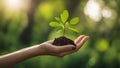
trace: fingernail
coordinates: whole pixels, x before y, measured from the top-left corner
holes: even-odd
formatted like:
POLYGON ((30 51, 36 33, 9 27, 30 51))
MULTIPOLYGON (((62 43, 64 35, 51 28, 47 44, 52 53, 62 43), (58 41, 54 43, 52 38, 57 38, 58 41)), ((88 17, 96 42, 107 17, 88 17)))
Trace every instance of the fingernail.
POLYGON ((90 37, 88 36, 87 36, 88 38, 90 37))
POLYGON ((82 36, 86 36, 84 35, 79 35, 82 36))
POLYGON ((77 47, 72 47, 72 50, 75 50, 76 48, 77 47))
POLYGON ((90 38, 88 37, 90 36, 86 36, 86 39, 90 38))

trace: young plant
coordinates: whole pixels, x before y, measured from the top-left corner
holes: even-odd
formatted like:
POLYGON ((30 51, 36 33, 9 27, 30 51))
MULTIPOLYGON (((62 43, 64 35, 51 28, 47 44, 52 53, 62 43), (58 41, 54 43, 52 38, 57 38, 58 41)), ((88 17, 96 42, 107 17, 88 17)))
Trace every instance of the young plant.
POLYGON ((74 24, 75 25, 79 22, 79 18, 77 17, 75 17, 70 20, 68 20, 69 18, 69 12, 66 10, 64 10, 60 15, 60 17, 55 17, 55 20, 57 21, 53 21, 48 24, 52 27, 54 27, 58 28, 59 32, 62 32, 63 34, 64 37, 65 35, 67 30, 70 30, 78 33, 79 31, 75 28, 74 24))
POLYGON ((72 40, 65 37, 66 31, 69 30, 73 31, 78 33, 79 32, 75 27, 75 25, 79 22, 79 18, 77 17, 75 17, 70 20, 68 20, 69 18, 69 12, 66 10, 64 10, 60 15, 60 17, 55 17, 55 20, 57 21, 53 21, 48 24, 52 27, 55 27, 59 29, 59 32, 62 32, 63 34, 64 35, 58 38, 55 38, 54 43, 53 41, 53 45, 61 45, 59 46, 63 45, 67 45, 70 44, 75 45, 74 41, 72 41, 72 40))

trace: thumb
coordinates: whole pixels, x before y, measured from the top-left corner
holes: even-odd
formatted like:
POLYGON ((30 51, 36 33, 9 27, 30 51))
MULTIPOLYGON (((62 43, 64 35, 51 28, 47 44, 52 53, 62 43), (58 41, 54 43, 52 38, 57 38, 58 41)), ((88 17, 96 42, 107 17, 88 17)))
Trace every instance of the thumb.
POLYGON ((65 45, 63 46, 55 46, 57 47, 57 51, 60 53, 70 51, 76 48, 75 46, 71 45, 65 45))

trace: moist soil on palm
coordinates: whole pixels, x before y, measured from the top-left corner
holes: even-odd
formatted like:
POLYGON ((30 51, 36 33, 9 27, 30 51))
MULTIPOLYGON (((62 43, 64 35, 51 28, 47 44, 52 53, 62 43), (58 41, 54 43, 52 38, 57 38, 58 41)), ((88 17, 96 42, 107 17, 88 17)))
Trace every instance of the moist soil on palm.
POLYGON ((73 40, 70 39, 63 36, 62 36, 58 38, 55 38, 55 39, 52 44, 58 46, 68 45, 71 44, 75 46, 76 46, 73 40))

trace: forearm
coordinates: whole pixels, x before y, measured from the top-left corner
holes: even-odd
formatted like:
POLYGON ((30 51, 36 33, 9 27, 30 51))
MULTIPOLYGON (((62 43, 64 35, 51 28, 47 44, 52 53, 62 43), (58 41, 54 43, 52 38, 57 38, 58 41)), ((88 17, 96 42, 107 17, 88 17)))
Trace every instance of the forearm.
MULTIPOLYGON (((37 52, 38 48, 38 45, 37 45, 35 46, 34 46, 26 48, 20 50, 6 55, 0 56, 0 68, 3 67, 1 68, 5 68, 9 67, 9 68, 14 65, 29 58, 33 57, 37 55, 38 55, 38 50, 37 52)), ((39 48, 40 48, 40 47, 39 46, 39 48)))

